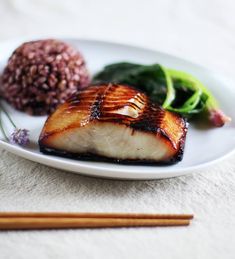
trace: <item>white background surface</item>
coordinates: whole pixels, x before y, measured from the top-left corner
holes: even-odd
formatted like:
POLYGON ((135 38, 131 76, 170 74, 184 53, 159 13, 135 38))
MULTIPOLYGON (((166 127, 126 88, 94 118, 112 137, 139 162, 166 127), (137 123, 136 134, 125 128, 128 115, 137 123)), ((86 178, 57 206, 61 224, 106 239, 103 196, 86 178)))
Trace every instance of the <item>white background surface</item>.
MULTIPOLYGON (((218 165, 195 175, 159 181, 114 181, 88 178, 67 173, 21 159, 4 151, 0 151, 0 210, 69 211, 122 211, 195 213, 195 219, 189 228, 167 228, 96 230, 89 230, 0 232, 0 259, 11 258, 150 258, 235 258, 234 242, 235 222, 235 162, 233 157, 218 165)), ((177 55, 191 60, 233 77, 235 62, 235 1, 221 0, 186 0, 139 1, 135 0, 101 1, 82 0, 78 1, 65 0, 12 0, 6 1, 0 0, 0 40, 12 39, 21 36, 52 35, 64 35, 115 41, 147 47, 177 55)))

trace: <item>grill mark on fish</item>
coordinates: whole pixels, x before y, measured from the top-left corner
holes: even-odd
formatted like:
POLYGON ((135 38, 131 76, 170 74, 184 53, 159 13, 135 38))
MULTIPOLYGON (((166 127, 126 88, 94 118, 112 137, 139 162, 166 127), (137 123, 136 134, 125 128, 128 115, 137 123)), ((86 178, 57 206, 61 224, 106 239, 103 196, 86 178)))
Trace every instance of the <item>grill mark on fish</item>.
MULTIPOLYGON (((106 111, 116 111, 124 107, 122 106, 124 105, 120 105, 120 104, 114 107, 113 106, 105 107, 102 108, 102 112, 104 111, 108 112, 106 111)), ((125 105, 125 107, 130 107, 135 110, 140 110, 140 107, 133 103, 129 102, 128 101, 125 105)))
POLYGON ((90 120, 99 119, 101 114, 100 112, 101 110, 102 98, 102 94, 100 93, 98 93, 97 97, 93 104, 92 105, 90 116, 90 120))

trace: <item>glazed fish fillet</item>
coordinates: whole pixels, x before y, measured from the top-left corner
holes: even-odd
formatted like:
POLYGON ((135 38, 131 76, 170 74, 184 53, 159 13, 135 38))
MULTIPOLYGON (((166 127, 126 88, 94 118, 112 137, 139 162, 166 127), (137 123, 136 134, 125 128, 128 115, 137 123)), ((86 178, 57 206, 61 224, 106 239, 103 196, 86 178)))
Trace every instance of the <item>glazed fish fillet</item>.
POLYGON ((174 113, 167 111, 151 102, 146 95, 138 90, 126 85, 114 84, 105 84, 103 85, 94 85, 80 91, 57 109, 54 113, 49 116, 44 126, 39 139, 39 144, 41 152, 82 159, 99 160, 107 160, 119 162, 136 163, 174 163, 181 160, 182 158, 187 129, 187 125, 184 119, 180 116, 174 113))

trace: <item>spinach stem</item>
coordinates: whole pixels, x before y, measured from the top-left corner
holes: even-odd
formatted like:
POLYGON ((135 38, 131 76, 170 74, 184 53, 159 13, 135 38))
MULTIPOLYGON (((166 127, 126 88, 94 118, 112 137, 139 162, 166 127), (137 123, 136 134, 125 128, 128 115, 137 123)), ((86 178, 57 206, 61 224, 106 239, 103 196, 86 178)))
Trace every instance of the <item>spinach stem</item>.
MULTIPOLYGON (((191 75, 187 73, 184 72, 171 69, 168 69, 169 72, 172 77, 178 79, 183 80, 189 82, 188 87, 193 87, 202 93, 206 94, 208 97, 205 108, 208 109, 217 109, 219 106, 215 98, 211 92, 197 79, 191 75)), ((198 92, 197 94, 199 94, 198 92)), ((195 93, 196 95, 196 92, 195 93)))
POLYGON ((175 90, 173 86, 173 81, 172 81, 169 73, 167 69, 164 67, 160 65, 161 68, 165 75, 166 83, 167 87, 167 91, 166 98, 163 104, 162 105, 163 108, 167 108, 172 103, 175 98, 175 90))

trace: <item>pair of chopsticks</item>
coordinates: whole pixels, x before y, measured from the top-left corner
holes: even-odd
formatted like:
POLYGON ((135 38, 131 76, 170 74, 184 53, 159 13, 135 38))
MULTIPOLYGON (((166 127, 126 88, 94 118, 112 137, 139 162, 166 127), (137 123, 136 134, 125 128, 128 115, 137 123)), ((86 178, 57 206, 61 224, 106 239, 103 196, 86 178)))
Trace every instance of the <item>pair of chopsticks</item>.
POLYGON ((53 212, 45 212, 41 213, 37 212, 0 212, 0 230, 8 230, 31 229, 56 229, 79 228, 109 228, 130 227, 134 227, 177 226, 186 226, 190 224, 190 220, 193 219, 193 215, 189 214, 157 214, 135 213, 75 213, 53 212))

